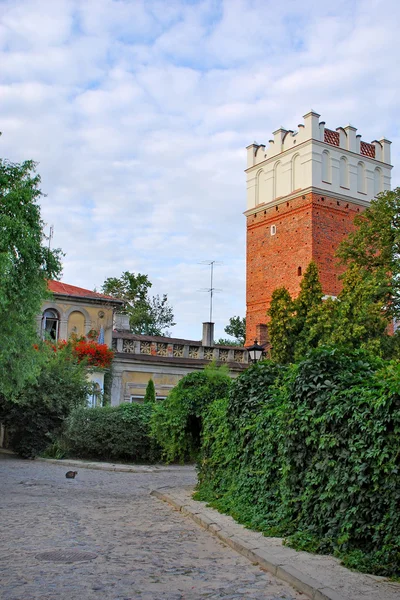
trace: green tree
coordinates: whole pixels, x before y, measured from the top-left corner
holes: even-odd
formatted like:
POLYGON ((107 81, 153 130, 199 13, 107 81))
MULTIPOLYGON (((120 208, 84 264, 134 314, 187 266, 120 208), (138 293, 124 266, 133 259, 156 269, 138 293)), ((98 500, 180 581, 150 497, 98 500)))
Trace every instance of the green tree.
POLYGON ((400 215, 400 188, 379 195, 361 215, 355 218, 356 229, 339 245, 337 256, 347 268, 342 277, 343 287, 336 300, 324 303, 320 311, 318 322, 314 324, 314 333, 319 339, 321 343, 351 348, 364 348, 383 356, 398 355, 400 335, 391 336, 388 333, 393 317, 400 317, 400 215))
POLYGON ((27 458, 36 456, 52 443, 61 432, 65 420, 73 408, 86 405, 90 387, 86 375, 86 366, 84 362, 79 363, 72 353, 72 349, 68 345, 63 349, 55 352, 44 343, 39 343, 35 353, 42 356, 40 372, 35 382, 27 384, 20 392, 16 401, 0 396, 0 420, 6 425, 12 448, 20 455, 27 458))
MULTIPOLYGON (((229 319, 229 323, 224 329, 225 333, 235 338, 239 345, 243 346, 245 342, 246 334, 246 317, 242 318, 238 316, 234 316, 229 319)), ((220 343, 225 343, 223 342, 217 342, 220 343)))
MULTIPOLYGON (((356 217, 354 221, 356 228, 340 245, 337 254, 342 263, 348 267, 351 264, 372 275, 376 281, 375 291, 379 296, 380 301, 384 304, 388 320, 394 316, 400 318, 400 187, 392 191, 386 191, 371 201, 370 206, 360 215, 356 217)), ((364 276, 360 276, 360 280, 365 280, 364 276)))
POLYGON ((286 287, 276 288, 272 295, 271 304, 268 313, 271 319, 269 325, 269 332, 271 344, 271 355, 272 359, 279 363, 284 364, 292 362, 294 357, 295 327, 295 305, 286 287))
POLYGON ((59 277, 61 270, 61 250, 51 250, 42 244, 44 236, 38 201, 43 194, 40 189, 40 177, 36 172, 36 164, 32 161, 15 164, 0 158, 0 349, 0 393, 7 397, 16 396, 28 382, 34 382, 40 370, 40 357, 33 347, 37 339, 35 317, 40 313, 41 303, 48 294, 46 280, 59 277))
POLYGON ((382 287, 386 288, 386 274, 379 269, 373 273, 353 263, 348 268, 343 278, 343 287, 337 299, 324 302, 320 309, 316 319, 312 325, 313 329, 312 334, 322 344, 356 349, 363 348, 382 356, 391 354, 393 348, 397 343, 397 338, 389 335, 387 329, 389 321, 386 309, 385 294, 382 294, 382 287))
POLYGON ((106 279, 102 287, 102 292, 125 301, 125 308, 121 311, 129 315, 130 321, 130 328, 132 333, 150 335, 168 335, 167 329, 175 325, 173 311, 172 307, 169 305, 166 293, 161 298, 159 295, 153 296, 149 296, 149 290, 152 286, 148 276, 140 273, 136 274, 126 271, 118 278, 110 278, 106 279))
POLYGON ((242 347, 243 345, 243 343, 239 341, 230 339, 228 338, 219 338, 215 343, 218 345, 228 346, 237 347, 242 347))
POLYGON ((294 354, 295 359, 305 356, 309 349, 318 345, 319 337, 316 333, 315 324, 319 321, 323 295, 322 288, 319 278, 318 268, 315 262, 311 261, 308 266, 301 281, 300 292, 294 303, 295 312, 294 317, 293 330, 295 347, 294 354))
POLYGON ((231 383, 227 366, 217 367, 212 361, 203 371, 190 373, 181 379, 164 401, 154 405, 151 428, 153 437, 161 447, 163 456, 167 462, 190 460, 197 457, 201 444, 203 417, 212 402, 216 399, 227 397, 231 383))
POLYGON ((149 379, 146 389, 144 399, 144 403, 147 404, 153 404, 156 400, 156 396, 155 387, 153 379, 149 379))

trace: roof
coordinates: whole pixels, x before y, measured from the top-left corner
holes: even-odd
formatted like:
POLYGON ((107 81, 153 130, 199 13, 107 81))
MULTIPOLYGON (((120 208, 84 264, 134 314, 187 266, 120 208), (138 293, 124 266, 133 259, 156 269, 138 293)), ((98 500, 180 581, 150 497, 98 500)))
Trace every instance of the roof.
POLYGON ((112 296, 103 294, 61 282, 60 281, 48 280, 48 289, 55 294, 73 297, 85 298, 94 300, 94 299, 106 301, 111 301, 119 304, 123 304, 123 301, 112 296))

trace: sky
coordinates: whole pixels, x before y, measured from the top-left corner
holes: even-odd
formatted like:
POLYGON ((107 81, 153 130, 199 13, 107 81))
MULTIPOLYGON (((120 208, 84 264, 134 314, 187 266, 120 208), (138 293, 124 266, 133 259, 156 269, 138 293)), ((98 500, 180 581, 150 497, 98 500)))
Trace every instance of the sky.
POLYGON ((37 160, 45 196, 40 200, 45 232, 54 227, 52 245, 64 251, 62 282, 99 291, 106 277, 118 277, 125 271, 146 273, 152 283, 152 294, 166 294, 174 309, 176 325, 170 330, 173 337, 201 339, 202 321, 209 321, 209 295, 201 290, 209 288, 210 270, 205 262, 215 260, 214 286, 222 291, 215 294, 213 312, 216 338, 225 337, 224 328, 232 315, 245 316, 245 266, 246 146, 253 142, 266 143, 280 126, 293 130, 310 109, 317 111, 330 129, 352 123, 367 143, 385 136, 392 141, 393 187, 399 185, 400 139, 400 91, 398 29, 400 6, 399 0, 281 0, 0 0, 0 156, 18 162, 28 159, 37 160))

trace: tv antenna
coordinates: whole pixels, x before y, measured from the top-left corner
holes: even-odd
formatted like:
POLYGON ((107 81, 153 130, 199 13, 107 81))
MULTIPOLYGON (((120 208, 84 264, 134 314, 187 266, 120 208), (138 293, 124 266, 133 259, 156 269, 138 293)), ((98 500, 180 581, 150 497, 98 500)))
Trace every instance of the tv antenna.
MULTIPOLYGON (((51 224, 49 230, 49 234, 48 236, 44 234, 43 234, 45 239, 48 240, 48 245, 49 251, 51 248, 51 241, 53 237, 54 233, 54 226, 52 225, 51 224)), ((43 225, 47 226, 47 222, 43 225)))
POLYGON ((210 324, 212 321, 213 301, 213 297, 214 293, 217 293, 223 290, 213 287, 214 266, 221 265, 222 262, 214 260, 205 260, 198 264, 210 265, 210 288, 203 288, 199 291, 206 292, 210 294, 210 324))

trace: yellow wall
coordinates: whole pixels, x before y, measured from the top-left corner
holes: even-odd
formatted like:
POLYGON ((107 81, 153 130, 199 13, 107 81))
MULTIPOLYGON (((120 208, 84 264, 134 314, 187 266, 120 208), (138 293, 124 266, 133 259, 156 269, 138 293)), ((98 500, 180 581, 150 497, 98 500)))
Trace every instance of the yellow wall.
POLYGON ((112 340, 113 316, 113 309, 110 305, 95 304, 80 302, 67 301, 55 296, 52 300, 44 302, 42 306, 42 312, 38 319, 38 325, 40 330, 41 317, 44 311, 48 308, 54 308, 58 313, 60 317, 59 339, 67 339, 72 333, 76 333, 78 336, 85 335, 91 330, 95 330, 99 332, 101 327, 104 327, 105 343, 111 348, 112 340))
POLYGON ((74 334, 80 337, 85 335, 85 318, 82 312, 74 311, 69 315, 68 322, 68 337, 74 334))
POLYGON ((123 371, 122 376, 122 388, 127 401, 129 396, 144 396, 147 384, 150 379, 153 379, 157 396, 167 396, 171 390, 179 381, 183 375, 179 373, 175 374, 165 373, 154 373, 134 371, 123 371))

